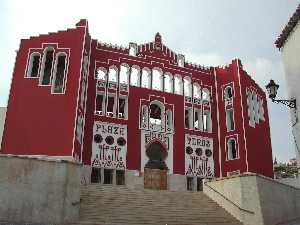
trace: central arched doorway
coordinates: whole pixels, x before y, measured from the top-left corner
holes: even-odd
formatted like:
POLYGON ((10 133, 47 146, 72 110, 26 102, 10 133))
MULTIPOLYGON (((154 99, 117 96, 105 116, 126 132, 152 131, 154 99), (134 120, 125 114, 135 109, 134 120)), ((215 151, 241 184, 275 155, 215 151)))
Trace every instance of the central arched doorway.
POLYGON ((165 162, 165 160, 168 154, 165 147, 159 141, 155 141, 153 142, 147 146, 146 150, 146 154, 148 158, 148 161, 145 166, 144 171, 144 187, 150 189, 166 190, 167 188, 167 174, 168 168, 165 162))

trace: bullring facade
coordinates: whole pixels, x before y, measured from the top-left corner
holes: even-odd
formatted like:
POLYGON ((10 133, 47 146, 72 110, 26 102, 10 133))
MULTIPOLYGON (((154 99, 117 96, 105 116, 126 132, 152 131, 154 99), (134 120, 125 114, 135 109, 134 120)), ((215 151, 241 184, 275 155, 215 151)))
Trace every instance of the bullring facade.
POLYGON ((145 185, 154 177, 146 174, 146 170, 164 171, 169 178, 159 184, 166 188, 170 187, 169 180, 176 176, 187 182, 186 187, 191 190, 193 182, 204 178, 223 177, 246 172, 254 172, 273 178, 272 165, 272 156, 267 105, 265 93, 251 78, 244 69, 240 60, 236 59, 224 67, 206 67, 187 62, 184 55, 177 54, 163 44, 161 35, 157 33, 153 41, 143 44, 130 43, 127 48, 100 42, 91 38, 86 20, 81 20, 75 28, 21 40, 20 48, 17 55, 11 88, 1 150, 3 154, 47 156, 75 160, 85 166, 93 182, 125 184, 129 175, 140 177, 144 175, 145 185))

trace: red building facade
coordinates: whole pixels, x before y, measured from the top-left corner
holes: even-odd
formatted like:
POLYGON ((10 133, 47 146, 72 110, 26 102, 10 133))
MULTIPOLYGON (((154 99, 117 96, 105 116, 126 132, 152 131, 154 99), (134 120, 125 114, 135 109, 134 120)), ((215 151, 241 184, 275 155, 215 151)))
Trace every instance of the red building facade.
POLYGON ((21 40, 20 48, 17 54, 9 100, 1 150, 3 154, 32 155, 44 155, 72 159, 94 168, 106 168, 118 171, 133 170, 143 172, 145 167, 168 169, 168 174, 177 174, 194 177, 222 177, 235 173, 254 172, 273 178, 272 165, 272 156, 267 105, 265 93, 251 78, 244 69, 239 59, 232 60, 230 64, 224 67, 205 67, 186 62, 184 56, 175 53, 163 44, 160 34, 156 34, 155 39, 151 42, 139 45, 131 42, 127 48, 102 43, 91 38, 86 20, 81 20, 75 28, 21 40))

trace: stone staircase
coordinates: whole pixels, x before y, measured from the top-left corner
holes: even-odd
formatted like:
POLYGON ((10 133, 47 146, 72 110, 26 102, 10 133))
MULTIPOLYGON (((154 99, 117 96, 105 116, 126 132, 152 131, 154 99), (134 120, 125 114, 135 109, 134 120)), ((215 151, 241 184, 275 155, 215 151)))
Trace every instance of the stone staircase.
POLYGON ((161 191, 142 189, 130 189, 125 186, 100 185, 93 184, 82 187, 80 210, 80 221, 76 224, 116 225, 175 225, 222 225, 239 225, 241 223, 228 213, 216 203, 201 192, 185 192, 161 191))

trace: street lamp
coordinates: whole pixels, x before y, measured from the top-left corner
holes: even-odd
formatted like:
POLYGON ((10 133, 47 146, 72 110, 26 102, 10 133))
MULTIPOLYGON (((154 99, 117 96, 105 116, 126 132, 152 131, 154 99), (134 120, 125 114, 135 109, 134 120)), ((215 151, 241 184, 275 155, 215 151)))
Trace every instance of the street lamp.
POLYGON ((268 90, 269 97, 272 101, 273 102, 277 103, 277 104, 281 103, 289 107, 289 108, 293 108, 296 109, 296 99, 287 100, 283 100, 275 99, 276 95, 277 95, 277 91, 279 87, 279 85, 274 82, 275 81, 271 79, 269 83, 266 86, 267 92, 268 90))

